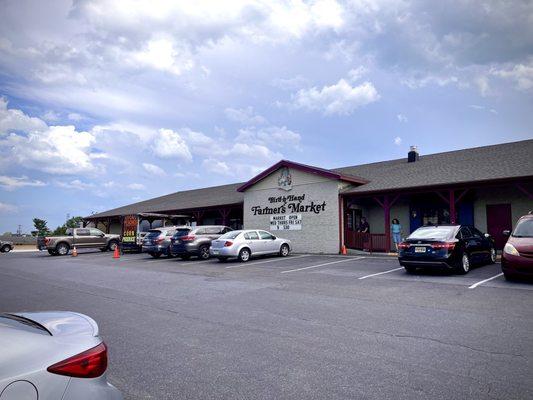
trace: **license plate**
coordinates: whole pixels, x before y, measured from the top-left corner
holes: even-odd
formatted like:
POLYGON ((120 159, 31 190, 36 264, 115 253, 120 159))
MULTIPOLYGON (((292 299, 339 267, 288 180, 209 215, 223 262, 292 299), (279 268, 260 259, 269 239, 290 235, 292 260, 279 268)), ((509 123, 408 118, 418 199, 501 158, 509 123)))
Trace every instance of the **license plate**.
POLYGON ((415 247, 415 253, 425 253, 426 251, 426 247, 415 247))

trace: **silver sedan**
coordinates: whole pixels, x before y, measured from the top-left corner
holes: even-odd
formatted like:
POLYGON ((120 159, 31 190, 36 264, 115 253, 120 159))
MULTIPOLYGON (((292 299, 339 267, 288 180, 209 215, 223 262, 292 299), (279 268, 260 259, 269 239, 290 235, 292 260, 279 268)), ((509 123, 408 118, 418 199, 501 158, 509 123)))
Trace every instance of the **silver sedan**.
POLYGON ((288 256, 291 250, 291 242, 286 239, 278 238, 267 231, 259 230, 238 230, 229 232, 212 241, 210 249, 210 253, 213 257, 217 257, 220 261, 224 261, 230 258, 237 258, 243 262, 248 261, 252 256, 273 254, 277 254, 283 257, 288 256))
POLYGON ((107 381, 106 375, 107 363, 107 347, 99 336, 98 326, 94 320, 82 314, 71 312, 53 311, 55 312, 30 312, 7 314, 0 314, 0 400, 61 400, 123 400, 121 393, 107 381))

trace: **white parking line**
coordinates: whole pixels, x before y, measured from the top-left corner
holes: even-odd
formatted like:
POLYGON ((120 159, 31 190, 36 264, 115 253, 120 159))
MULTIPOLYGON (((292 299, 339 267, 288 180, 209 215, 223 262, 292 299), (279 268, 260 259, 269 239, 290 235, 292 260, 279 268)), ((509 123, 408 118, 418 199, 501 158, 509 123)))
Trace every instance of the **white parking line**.
POLYGON ((311 266, 304 267, 290 270, 281 271, 281 273, 287 273, 299 271, 316 268, 333 264, 335 264, 350 261, 352 261, 365 258, 366 257, 360 257, 356 258, 351 258, 325 263, 320 264, 311 266))
POLYGON ((487 282, 497 278, 503 275, 503 273, 500 273, 496 275, 487 279, 480 281, 468 287, 469 289, 473 289, 487 282))
POLYGON ((371 277, 372 277, 389 273, 403 269, 403 267, 398 267, 400 268, 397 268, 389 270, 382 272, 372 274, 364 276, 357 278, 360 280, 365 279, 371 277))
POLYGON ((239 267, 250 266, 267 263, 283 260, 292 260, 298 258, 307 257, 311 256, 306 254, 307 255, 290 256, 285 258, 279 259, 281 258, 276 258, 264 261, 248 263, 242 263, 225 267, 227 269, 237 268, 239 267))

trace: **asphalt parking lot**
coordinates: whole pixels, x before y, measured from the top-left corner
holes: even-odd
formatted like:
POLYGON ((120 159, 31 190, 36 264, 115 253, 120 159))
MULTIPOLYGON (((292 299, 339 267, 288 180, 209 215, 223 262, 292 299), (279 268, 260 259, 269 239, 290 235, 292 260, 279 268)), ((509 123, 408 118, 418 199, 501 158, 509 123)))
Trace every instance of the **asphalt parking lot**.
POLYGON ((77 257, 52 257, 45 253, 29 252, 0 254, 0 311, 41 310, 55 309, 78 311, 92 316, 99 323, 102 335, 110 348, 109 380, 123 392, 126 399, 330 399, 533 399, 533 283, 506 282, 500 274, 500 264, 476 268, 464 276, 438 272, 407 275, 394 258, 362 256, 293 255, 287 258, 263 258, 244 263, 153 258, 142 254, 127 254, 115 261, 109 253, 84 251, 77 257))

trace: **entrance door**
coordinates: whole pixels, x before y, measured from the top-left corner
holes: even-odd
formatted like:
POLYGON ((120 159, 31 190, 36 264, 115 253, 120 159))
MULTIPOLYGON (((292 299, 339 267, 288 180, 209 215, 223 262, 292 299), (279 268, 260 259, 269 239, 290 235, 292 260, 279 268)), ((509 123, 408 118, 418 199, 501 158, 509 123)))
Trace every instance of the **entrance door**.
POLYGON ((496 205, 486 205, 487 225, 487 232, 494 238, 495 242, 496 248, 501 250, 505 244, 507 239, 503 234, 503 230, 512 230, 511 204, 498 204, 496 205))

